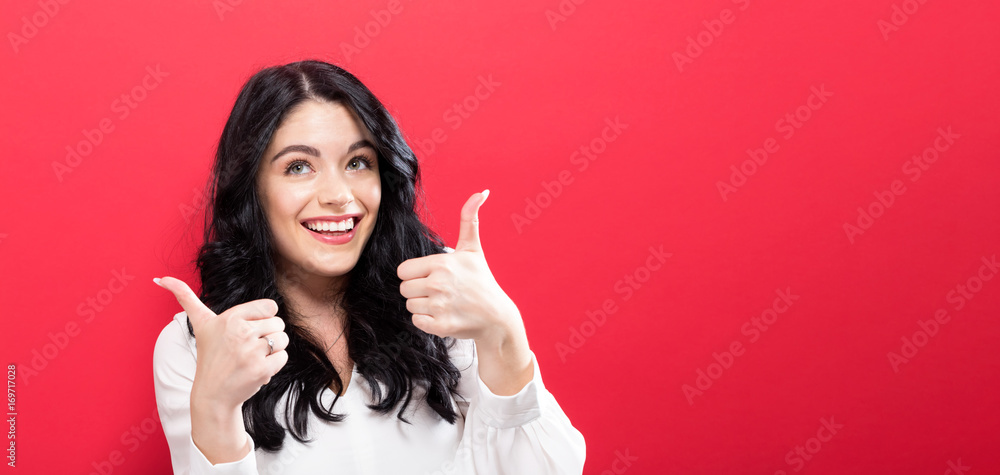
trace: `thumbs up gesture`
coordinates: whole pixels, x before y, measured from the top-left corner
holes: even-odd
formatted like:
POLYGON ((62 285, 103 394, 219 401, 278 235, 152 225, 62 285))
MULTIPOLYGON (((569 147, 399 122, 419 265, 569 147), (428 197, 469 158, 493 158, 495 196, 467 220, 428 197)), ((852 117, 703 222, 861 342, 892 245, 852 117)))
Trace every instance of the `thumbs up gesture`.
POLYGON ((278 310, 277 302, 270 299, 255 300, 234 306, 217 315, 203 303, 184 281, 171 277, 164 277, 156 281, 159 285, 172 292, 188 316, 196 337, 197 359, 196 372, 192 389, 192 406, 202 403, 220 410, 231 410, 239 407, 265 384, 287 363, 288 356, 285 350, 289 342, 283 319, 275 316, 278 310))
POLYGON ((488 190, 471 196, 462 209, 459 237, 454 252, 426 256, 405 261, 397 267, 397 275, 401 279, 400 292, 407 299, 406 307, 413 314, 412 321, 416 327, 428 333, 443 337, 449 336, 464 339, 474 339, 478 342, 501 342, 510 336, 523 333, 523 323, 517 307, 498 284, 488 266, 480 243, 478 211, 488 195, 488 190))

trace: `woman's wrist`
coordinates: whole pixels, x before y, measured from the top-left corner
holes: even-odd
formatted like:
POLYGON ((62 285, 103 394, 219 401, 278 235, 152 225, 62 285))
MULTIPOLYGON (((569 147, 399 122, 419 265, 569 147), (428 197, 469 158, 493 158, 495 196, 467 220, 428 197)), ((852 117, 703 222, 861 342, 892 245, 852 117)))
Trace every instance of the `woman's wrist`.
POLYGON ((518 319, 519 325, 499 329, 495 332, 487 336, 476 340, 476 344, 480 378, 494 394, 504 396, 517 394, 534 376, 534 368, 532 362, 532 358, 523 323, 518 319))
POLYGON ((191 404, 191 432, 193 442, 211 464, 215 464, 238 461, 245 457, 249 450, 249 444, 246 439, 241 406, 231 407, 227 404, 223 404, 199 398, 192 391, 191 404))
POLYGON ((199 379, 196 373, 195 381, 190 394, 190 403, 193 412, 196 406, 205 412, 222 413, 230 413, 241 410, 242 404, 219 397, 210 390, 206 390, 199 384, 199 379))

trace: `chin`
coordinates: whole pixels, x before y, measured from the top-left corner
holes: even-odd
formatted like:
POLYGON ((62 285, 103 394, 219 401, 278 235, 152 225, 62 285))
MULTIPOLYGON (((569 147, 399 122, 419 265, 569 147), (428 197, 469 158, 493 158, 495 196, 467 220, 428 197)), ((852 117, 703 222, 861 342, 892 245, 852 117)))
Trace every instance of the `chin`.
POLYGON ((319 271, 319 275, 326 277, 341 277, 349 274, 351 270, 355 267, 353 266, 346 268, 325 268, 319 271))
POLYGON ((353 256, 339 256, 335 259, 331 259, 331 262, 321 262, 313 261, 309 263, 312 267, 311 271, 316 274, 326 277, 337 277, 345 275, 355 268, 359 259, 353 256))

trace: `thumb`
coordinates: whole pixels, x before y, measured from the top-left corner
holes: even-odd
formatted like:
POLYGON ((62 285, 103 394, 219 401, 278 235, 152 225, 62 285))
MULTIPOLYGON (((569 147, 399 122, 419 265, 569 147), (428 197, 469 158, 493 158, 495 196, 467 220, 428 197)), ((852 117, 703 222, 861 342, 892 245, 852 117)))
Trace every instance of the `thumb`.
POLYGON ((462 208, 459 237, 455 249, 457 251, 470 250, 481 251, 481 245, 479 233, 479 227, 478 210, 485 201, 489 194, 488 189, 480 193, 472 195, 462 208))
POLYGON ((413 314, 412 319, 413 324, 420 330, 426 333, 442 337, 448 336, 442 333, 436 321, 432 316, 424 314, 413 314))
POLYGON ((203 323, 216 314, 203 303, 184 281, 169 276, 153 280, 155 283, 173 293, 178 302, 182 307, 188 316, 195 331, 203 323))

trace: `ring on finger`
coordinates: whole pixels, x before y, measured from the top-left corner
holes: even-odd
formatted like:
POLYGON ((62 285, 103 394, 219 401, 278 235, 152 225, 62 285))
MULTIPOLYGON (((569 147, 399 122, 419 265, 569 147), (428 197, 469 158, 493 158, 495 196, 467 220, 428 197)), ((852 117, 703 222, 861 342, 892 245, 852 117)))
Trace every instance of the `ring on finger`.
POLYGON ((269 348, 268 355, 269 357, 273 352, 274 346, 274 342, 272 338, 268 337, 267 340, 266 339, 269 348))

